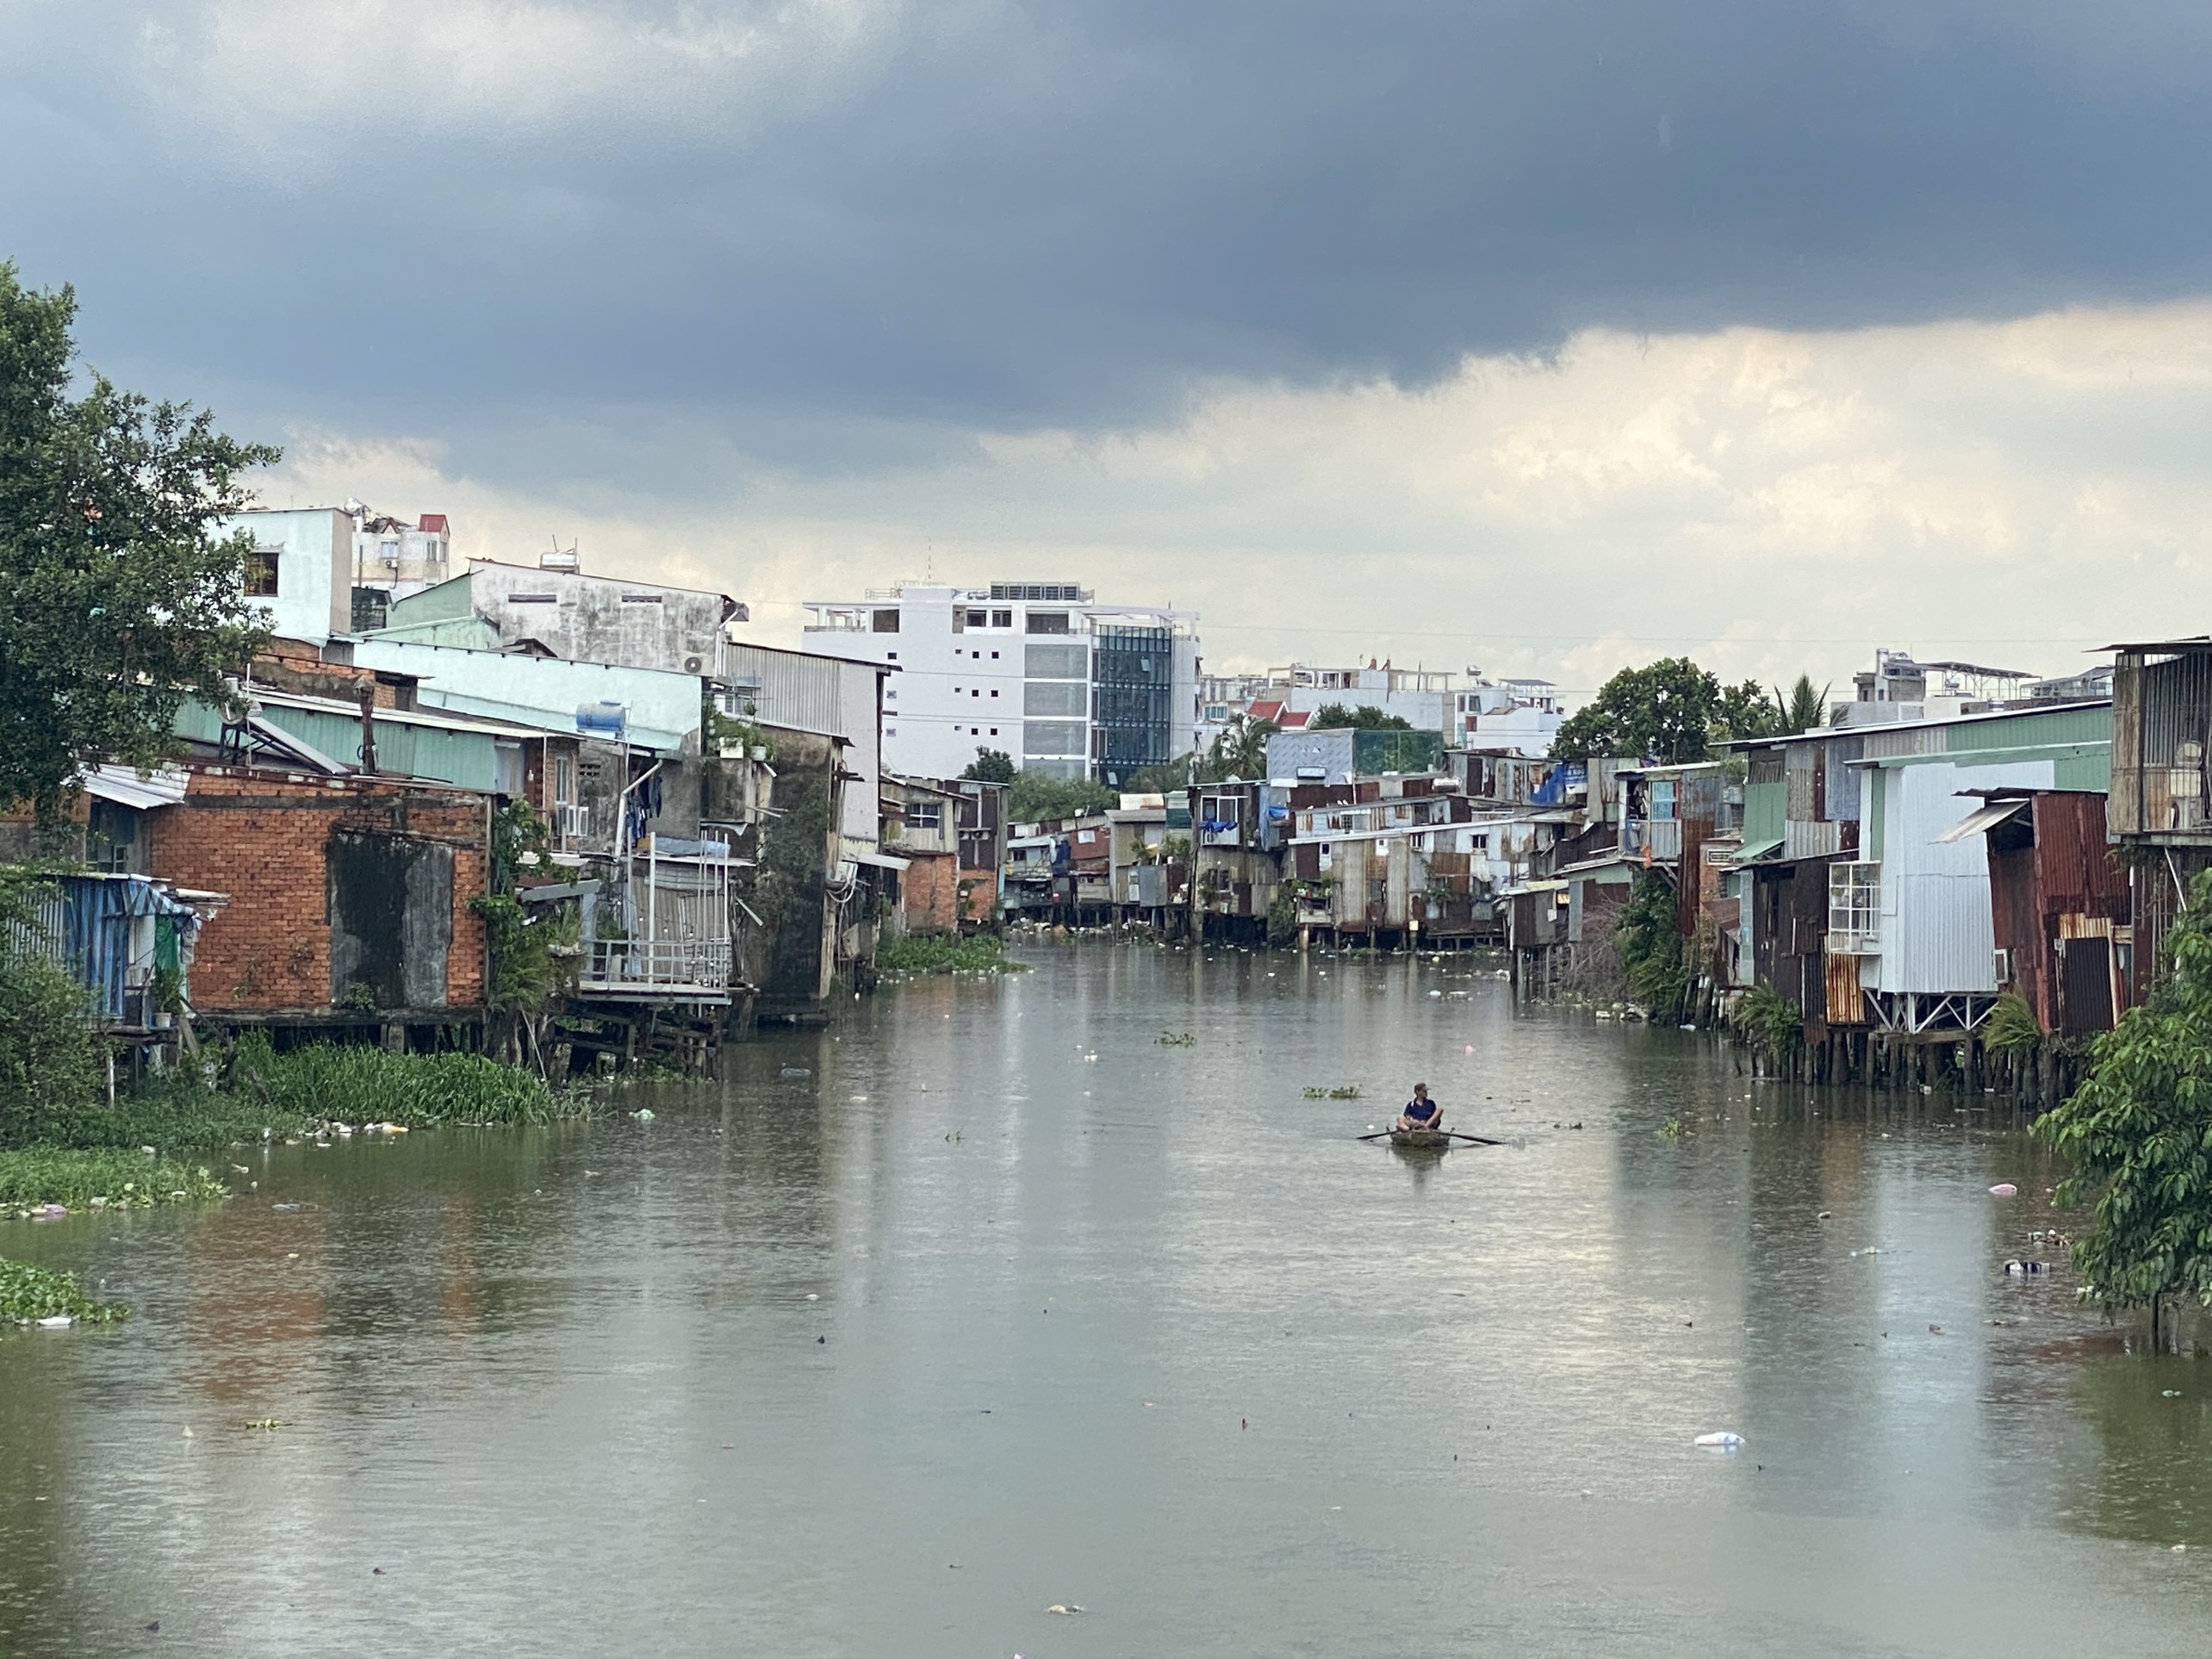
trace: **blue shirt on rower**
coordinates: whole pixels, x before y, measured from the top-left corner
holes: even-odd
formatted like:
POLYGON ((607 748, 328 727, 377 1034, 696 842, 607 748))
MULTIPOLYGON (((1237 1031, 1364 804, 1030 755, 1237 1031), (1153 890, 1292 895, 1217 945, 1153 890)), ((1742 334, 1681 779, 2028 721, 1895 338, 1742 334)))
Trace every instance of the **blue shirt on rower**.
POLYGON ((1434 1100, 1416 1097, 1407 1103, 1403 1110, 1403 1115, 1417 1122, 1427 1122, 1432 1120, 1438 1112, 1438 1105, 1434 1100))

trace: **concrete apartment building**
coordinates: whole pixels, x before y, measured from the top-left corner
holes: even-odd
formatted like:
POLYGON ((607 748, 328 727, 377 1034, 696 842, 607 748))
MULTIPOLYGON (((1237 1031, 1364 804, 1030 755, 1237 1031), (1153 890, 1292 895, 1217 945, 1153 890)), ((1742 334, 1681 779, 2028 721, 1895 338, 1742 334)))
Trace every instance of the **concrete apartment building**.
POLYGON ((1063 778, 1091 777, 1118 786, 1137 768, 1188 755, 1198 744, 1196 614, 1163 607, 1100 603, 1090 590, 1066 583, 1003 583, 973 588, 909 582, 854 601, 810 601, 814 618, 803 631, 805 649, 898 669, 885 685, 882 739, 884 770, 910 777, 955 778, 985 749, 1005 751, 1022 768, 1063 778))

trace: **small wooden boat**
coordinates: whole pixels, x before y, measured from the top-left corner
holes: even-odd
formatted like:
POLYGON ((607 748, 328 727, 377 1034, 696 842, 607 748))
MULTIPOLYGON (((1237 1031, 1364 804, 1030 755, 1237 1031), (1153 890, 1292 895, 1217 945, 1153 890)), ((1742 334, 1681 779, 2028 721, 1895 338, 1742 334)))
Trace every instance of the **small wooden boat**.
POLYGON ((1452 1132, 1440 1128, 1423 1129, 1394 1128, 1388 1133, 1392 1146, 1417 1149, 1439 1150, 1453 1146, 1455 1138, 1452 1132))

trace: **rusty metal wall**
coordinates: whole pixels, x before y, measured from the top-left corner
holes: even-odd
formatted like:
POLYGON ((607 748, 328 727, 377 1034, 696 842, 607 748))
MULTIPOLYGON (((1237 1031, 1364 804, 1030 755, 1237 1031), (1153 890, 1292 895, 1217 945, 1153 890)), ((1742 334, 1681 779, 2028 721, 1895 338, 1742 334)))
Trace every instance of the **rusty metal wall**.
POLYGON ((2041 910, 2047 913, 2093 915, 2120 922, 2128 919, 2130 898, 2127 873, 2107 836, 2106 797, 2087 792, 2037 794, 2032 805, 2035 873, 2041 910))

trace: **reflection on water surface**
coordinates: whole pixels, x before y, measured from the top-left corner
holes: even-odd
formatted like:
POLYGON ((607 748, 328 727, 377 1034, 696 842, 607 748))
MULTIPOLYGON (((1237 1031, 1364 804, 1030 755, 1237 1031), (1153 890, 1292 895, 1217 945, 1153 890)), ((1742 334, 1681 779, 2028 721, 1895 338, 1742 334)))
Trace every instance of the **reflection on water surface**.
POLYGON ((0 1252, 81 1269, 139 1310, 121 1330, 0 1336, 0 1650, 236 1654, 636 1651, 883 1655, 2200 1652, 2211 1598, 2210 1365, 2129 1355, 2059 1278, 2007 1277, 2004 1262, 2040 1252, 2054 1168, 1993 1102, 1878 1097, 1753 1083, 1704 1038, 1513 1010, 1488 966, 1084 948, 1041 953, 1016 980, 915 983, 857 1006, 842 1028, 734 1050, 722 1084, 635 1094, 656 1120, 257 1152, 261 1189, 217 1210, 7 1225, 0 1252), (1457 1123, 1508 1143, 1423 1157, 1362 1143, 1423 1079, 1457 1123), (1748 1437, 1737 1454, 1693 1451, 1693 1436, 1724 1427, 1748 1437))

